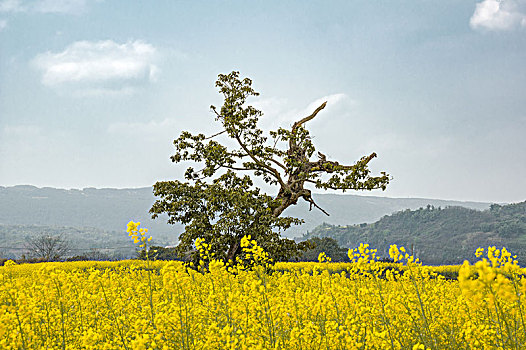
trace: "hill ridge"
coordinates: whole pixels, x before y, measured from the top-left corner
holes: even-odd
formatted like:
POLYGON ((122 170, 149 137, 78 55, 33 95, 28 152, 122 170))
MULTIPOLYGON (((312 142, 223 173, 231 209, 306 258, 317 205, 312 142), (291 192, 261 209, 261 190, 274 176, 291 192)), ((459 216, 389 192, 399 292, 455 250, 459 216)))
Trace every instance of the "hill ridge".
MULTIPOLYGON (((99 188, 89 187, 82 189, 62 189, 50 187, 38 187, 30 185, 19 185, 8 187, 0 186, 0 224, 34 224, 56 226, 91 227, 111 231, 124 230, 129 220, 141 221, 153 234, 176 238, 183 228, 181 225, 166 225, 166 217, 161 216, 158 220, 151 220, 148 212, 155 199, 151 188, 147 187, 116 189, 118 188, 99 188)), ((489 208, 490 203, 454 201, 416 198, 396 198, 364 195, 323 193, 325 194, 314 194, 317 203, 332 215, 328 217, 317 210, 309 211, 307 203, 300 202, 297 206, 289 208, 284 214, 303 218, 306 224, 291 228, 285 235, 291 237, 300 235, 325 221, 334 224, 373 222, 385 215, 405 208, 417 208, 428 204, 445 206, 455 204, 477 209, 489 208)))
POLYGON ((300 238, 305 239, 313 237, 328 237, 336 239, 341 246, 348 247, 354 247, 361 243, 367 243, 376 248, 382 256, 387 256, 390 244, 404 245, 407 249, 413 247, 416 256, 427 264, 460 263, 464 260, 474 260, 473 254, 476 248, 494 245, 501 247, 505 246, 519 256, 519 262, 526 263, 526 201, 507 205, 492 204, 489 209, 479 211, 458 206, 452 206, 441 209, 429 206, 415 210, 406 209, 383 217, 374 223, 358 225, 333 225, 324 223, 300 238))

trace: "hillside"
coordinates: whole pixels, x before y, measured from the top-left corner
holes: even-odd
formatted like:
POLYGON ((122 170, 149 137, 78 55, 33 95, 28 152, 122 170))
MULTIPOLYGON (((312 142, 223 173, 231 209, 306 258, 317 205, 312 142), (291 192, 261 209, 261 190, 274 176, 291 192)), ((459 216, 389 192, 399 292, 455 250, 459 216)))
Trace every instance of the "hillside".
MULTIPOLYGON (((155 199, 151 188, 117 189, 104 189, 86 188, 82 190, 68 190, 52 188, 39 188, 32 186, 16 186, 12 187, 0 187, 0 224, 9 225, 65 226, 78 228, 91 227, 107 231, 124 232, 127 224, 130 220, 141 221, 144 227, 148 227, 156 240, 170 244, 177 243, 178 234, 184 229, 181 225, 166 225, 166 217, 161 216, 158 220, 151 220, 148 212, 155 199)), ((284 214, 303 218, 306 222, 298 227, 293 227, 285 233, 290 237, 300 236, 324 222, 336 225, 367 223, 373 222, 388 214, 408 208, 415 209, 428 204, 442 207, 455 205, 476 209, 487 209, 490 203, 466 202, 408 198, 391 198, 368 196, 324 194, 315 194, 314 198, 321 207, 332 215, 328 217, 318 210, 309 211, 306 203, 301 202, 296 206, 288 209, 284 214)))
POLYGON ((126 233, 120 232, 103 230, 91 227, 48 226, 36 225, 0 225, 0 258, 19 258, 23 255, 27 255, 27 238, 37 236, 41 234, 54 236, 61 235, 71 248, 68 255, 73 256, 84 255, 95 251, 113 259, 130 258, 135 256, 136 252, 136 248, 131 240, 126 233))
POLYGON ((375 223, 358 225, 338 226, 325 223, 302 237, 306 239, 313 237, 331 237, 337 240, 340 245, 346 247, 355 247, 361 242, 370 244, 373 248, 377 248, 380 255, 388 256, 389 245, 394 243, 400 246, 404 246, 409 250, 413 249, 414 254, 427 264, 437 264, 460 263, 464 260, 474 260, 473 254, 477 247, 486 247, 493 245, 500 247, 505 246, 513 253, 518 255, 519 262, 526 263, 526 201, 503 206, 495 204, 489 209, 481 211, 460 207, 437 208, 431 205, 417 210, 405 210, 384 217, 375 223))
POLYGON ((343 225, 367 223, 372 223, 380 219, 384 216, 406 209, 416 209, 430 205, 437 207, 458 206, 479 210, 489 209, 490 203, 454 201, 419 198, 393 198, 344 194, 313 194, 313 197, 318 205, 328 212, 331 216, 327 216, 318 210, 314 209, 310 212, 308 203, 301 201, 296 206, 288 208, 285 214, 301 218, 305 220, 304 224, 297 227, 293 227, 286 232, 289 237, 297 237, 325 222, 334 225, 343 225))
POLYGON ((82 227, 92 227, 109 231, 125 232, 127 223, 131 220, 140 221, 147 227, 160 236, 173 234, 173 227, 160 220, 150 220, 148 211, 154 200, 151 188, 123 189, 100 189, 88 188, 81 190, 68 190, 52 188, 39 188, 32 186, 16 186, 12 187, 0 187, 0 224, 9 225, 28 225, 82 227))

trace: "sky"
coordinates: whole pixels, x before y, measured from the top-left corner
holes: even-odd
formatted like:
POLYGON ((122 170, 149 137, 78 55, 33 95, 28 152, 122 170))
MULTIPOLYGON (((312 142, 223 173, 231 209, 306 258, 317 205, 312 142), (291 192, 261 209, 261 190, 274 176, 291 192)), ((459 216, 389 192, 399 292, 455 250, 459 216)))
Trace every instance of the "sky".
POLYGON ((106 187, 126 188, 151 186, 157 181, 183 179, 184 165, 172 163, 173 141, 184 130, 211 134, 220 131, 209 106, 223 104, 214 84, 218 74, 238 70, 243 77, 250 77, 260 96, 249 102, 264 112, 260 126, 266 130, 288 127, 327 100, 329 105, 307 125, 317 148, 330 159, 349 164, 374 151, 379 156, 369 164, 374 172, 387 171, 393 178, 387 190, 356 193, 393 197, 413 197, 506 203, 526 201, 526 0, 440 1, 225 1, 0 0, 0 186, 29 185, 65 188, 106 187))

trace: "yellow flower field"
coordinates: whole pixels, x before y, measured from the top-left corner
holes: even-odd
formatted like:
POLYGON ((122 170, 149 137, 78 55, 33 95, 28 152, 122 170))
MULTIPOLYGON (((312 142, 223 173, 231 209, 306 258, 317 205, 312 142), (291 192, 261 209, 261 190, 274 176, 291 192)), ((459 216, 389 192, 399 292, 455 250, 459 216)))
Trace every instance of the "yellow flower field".
POLYGON ((524 294, 526 290, 524 270, 519 268, 507 252, 490 248, 485 259, 472 266, 466 264, 460 268, 458 280, 447 280, 435 273, 438 268, 423 267, 394 246, 390 254, 398 261, 395 265, 375 262, 373 251, 363 246, 349 253, 354 262, 338 266, 339 273, 330 273, 333 263, 279 263, 272 274, 261 265, 249 270, 224 266, 218 261, 211 261, 205 274, 186 268, 179 262, 139 261, 45 263, 30 265, 16 265, 9 263, 0 268, 0 349, 11 349, 525 349, 526 345, 524 294))

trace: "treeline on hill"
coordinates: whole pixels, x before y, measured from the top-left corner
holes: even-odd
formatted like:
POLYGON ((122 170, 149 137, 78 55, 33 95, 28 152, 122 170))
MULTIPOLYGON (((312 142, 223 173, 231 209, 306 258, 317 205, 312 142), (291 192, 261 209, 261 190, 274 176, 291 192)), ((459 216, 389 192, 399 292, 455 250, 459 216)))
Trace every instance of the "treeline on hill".
MULTIPOLYGON (((91 227, 78 228, 63 226, 19 225, 0 225, 0 267, 7 259, 14 259, 21 263, 47 261, 106 260, 117 260, 133 258, 146 259, 145 250, 138 251, 129 237, 121 232, 111 231, 106 231, 91 227), (33 256, 27 247, 28 240, 39 235, 48 235, 52 237, 60 237, 69 247, 67 253, 48 260, 33 256)), ((311 241, 313 248, 305 252, 299 261, 317 261, 319 253, 324 252, 335 261, 348 261, 346 248, 341 248, 334 239, 313 237, 311 241)), ((152 260, 183 260, 177 254, 175 248, 156 245, 155 239, 147 257, 152 260)))
POLYGON ((30 259, 32 254, 28 248, 28 243, 30 239, 43 235, 51 237, 59 237, 66 242, 69 247, 67 254, 60 256, 60 260, 76 257, 78 259, 87 258, 83 260, 116 260, 134 257, 136 256, 136 249, 133 243, 125 232, 111 231, 105 231, 97 228, 89 227, 48 226, 38 225, 0 225, 0 258, 9 259, 30 259))
POLYGON ((493 204, 488 210, 481 211, 459 207, 437 208, 431 205, 417 210, 405 210, 384 217, 375 223, 345 226, 322 224, 301 238, 305 240, 315 237, 327 237, 334 238, 342 247, 355 247, 362 243, 369 243, 371 247, 378 249, 378 256, 388 256, 389 245, 394 244, 405 247, 423 262, 427 264, 461 264, 464 260, 475 261, 474 253, 476 248, 492 246, 505 247, 518 257, 520 265, 526 264, 526 202, 504 205, 493 204))
MULTIPOLYGON (((301 257, 292 260, 295 261, 318 261, 318 257, 321 252, 325 252, 327 256, 331 257, 333 262, 342 262, 349 261, 348 254, 348 249, 340 247, 337 241, 332 238, 328 237, 321 238, 317 237, 313 237, 308 241, 310 241, 312 248, 304 252, 301 257)), ((145 250, 139 252, 138 257, 140 259, 144 259, 148 258, 152 260, 185 260, 178 256, 175 247, 171 247, 151 246, 147 257, 145 250)))

